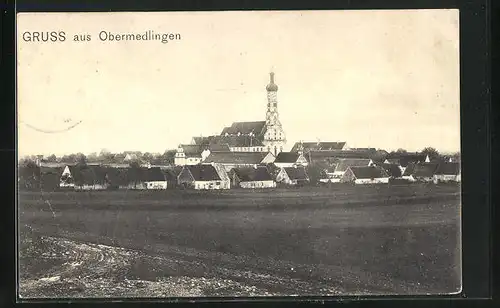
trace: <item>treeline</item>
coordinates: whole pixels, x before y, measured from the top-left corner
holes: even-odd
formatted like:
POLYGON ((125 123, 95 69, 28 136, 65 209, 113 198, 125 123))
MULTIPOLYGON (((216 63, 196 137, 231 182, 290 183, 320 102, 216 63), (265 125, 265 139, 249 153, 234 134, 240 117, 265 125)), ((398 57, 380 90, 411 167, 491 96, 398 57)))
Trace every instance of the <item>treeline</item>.
POLYGON ((124 163, 135 164, 149 163, 153 165, 168 165, 173 164, 176 150, 168 150, 161 154, 160 153, 140 152, 139 151, 129 152, 114 153, 104 150, 99 153, 93 153, 86 155, 82 153, 77 153, 60 156, 53 154, 46 157, 39 155, 34 155, 22 157, 19 161, 21 165, 24 165, 41 161, 48 163, 84 164, 91 163, 116 164, 120 164, 124 163))

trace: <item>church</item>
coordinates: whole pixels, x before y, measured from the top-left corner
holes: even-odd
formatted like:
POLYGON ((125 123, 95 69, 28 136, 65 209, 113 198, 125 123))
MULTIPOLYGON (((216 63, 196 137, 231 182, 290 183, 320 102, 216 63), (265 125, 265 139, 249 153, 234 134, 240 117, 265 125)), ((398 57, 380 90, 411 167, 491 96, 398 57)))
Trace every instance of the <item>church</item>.
POLYGON ((200 146, 200 151, 207 150, 217 151, 222 147, 229 147, 229 150, 235 152, 269 152, 276 156, 282 151, 286 143, 286 137, 281 123, 279 119, 278 104, 277 95, 278 87, 274 79, 274 73, 271 71, 269 84, 266 86, 267 98, 267 104, 265 121, 239 122, 235 122, 223 129, 220 135, 201 137, 193 137, 192 144, 200 146))

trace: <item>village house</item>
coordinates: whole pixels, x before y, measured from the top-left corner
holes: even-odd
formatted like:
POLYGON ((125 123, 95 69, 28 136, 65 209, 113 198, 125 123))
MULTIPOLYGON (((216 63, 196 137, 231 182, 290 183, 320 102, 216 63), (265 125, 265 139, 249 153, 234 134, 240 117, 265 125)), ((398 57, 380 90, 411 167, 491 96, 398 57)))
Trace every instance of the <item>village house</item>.
POLYGON ((213 165, 217 164, 223 166, 226 172, 229 172, 231 169, 236 168, 254 167, 259 165, 263 165, 274 162, 275 158, 273 154, 269 152, 212 152, 201 164, 208 165, 206 164, 213 165))
POLYGON ((412 164, 429 163, 430 161, 429 157, 430 156, 417 153, 399 153, 395 152, 397 153, 389 153, 386 157, 385 161, 383 162, 386 164, 394 164, 398 165, 401 170, 401 173, 404 174, 406 169, 409 164, 414 163, 412 164))
POLYGON ((306 166, 309 164, 308 163, 301 151, 297 152, 280 152, 274 161, 274 164, 278 167, 292 167, 298 165, 302 166, 306 166))
POLYGON ((438 166, 434 175, 434 183, 449 182, 461 182, 461 168, 459 163, 449 162, 442 162, 438 166))
POLYGON ((191 188, 199 190, 229 189, 230 185, 229 181, 223 181, 219 175, 216 169, 213 165, 185 165, 177 177, 178 181, 178 185, 187 188, 191 188))
POLYGON ((410 163, 405 170, 402 177, 404 179, 413 182, 432 182, 434 179, 434 175, 436 171, 439 164, 435 163, 410 163))
POLYGON ((341 182, 345 183, 364 184, 380 184, 389 183, 390 176, 386 173, 384 169, 376 166, 354 166, 352 167, 348 167, 341 179, 341 182))
POLYGON ((232 187, 251 188, 272 188, 276 187, 276 183, 273 179, 266 166, 258 166, 258 167, 248 168, 235 168, 231 170, 229 175, 231 182, 232 187))
POLYGON ((344 159, 339 159, 335 169, 332 175, 335 177, 340 179, 342 177, 349 167, 362 167, 373 166, 374 162, 370 159, 364 159, 352 158, 348 159, 346 158, 342 158, 344 159))
POLYGON ((75 190, 103 190, 107 189, 106 174, 105 168, 98 166, 79 166, 72 169, 71 173, 74 185, 73 186, 75 190))
POLYGON ((376 164, 379 166, 384 169, 389 176, 394 179, 399 178, 401 178, 403 173, 401 169, 401 166, 397 164, 387 163, 383 163, 381 164, 376 164))
POLYGON ((329 164, 326 168, 323 169, 323 171, 320 176, 319 182, 324 183, 339 183, 340 181, 340 177, 336 175, 335 174, 335 168, 336 170, 338 164, 334 163, 333 164, 329 164))
POLYGON ((294 186, 299 185, 304 185, 310 182, 310 180, 305 167, 301 166, 295 166, 293 167, 287 167, 281 168, 279 172, 276 177, 276 182, 294 186))

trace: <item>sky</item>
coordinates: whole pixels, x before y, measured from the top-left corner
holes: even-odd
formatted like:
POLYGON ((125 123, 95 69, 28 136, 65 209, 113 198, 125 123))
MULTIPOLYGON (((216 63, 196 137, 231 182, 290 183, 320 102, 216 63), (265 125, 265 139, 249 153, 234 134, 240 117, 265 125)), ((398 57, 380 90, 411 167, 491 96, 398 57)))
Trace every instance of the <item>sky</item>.
POLYGON ((192 137, 216 134, 234 121, 264 121, 267 103, 265 87, 269 81, 269 72, 275 72, 279 114, 287 139, 287 150, 297 141, 346 141, 350 147, 372 147, 390 150, 402 148, 415 152, 429 146, 446 153, 460 150, 459 43, 458 10, 375 11, 289 11, 121 13, 19 13, 17 22, 18 156, 100 152, 103 148, 113 152, 131 151, 162 152, 190 142, 192 137), (142 34, 149 30, 159 33, 178 33, 182 38, 165 44, 158 41, 100 41, 99 32, 142 34), (65 42, 25 42, 22 34, 27 31, 65 31, 65 42), (77 42, 73 40, 75 34, 91 35, 91 42, 77 42))

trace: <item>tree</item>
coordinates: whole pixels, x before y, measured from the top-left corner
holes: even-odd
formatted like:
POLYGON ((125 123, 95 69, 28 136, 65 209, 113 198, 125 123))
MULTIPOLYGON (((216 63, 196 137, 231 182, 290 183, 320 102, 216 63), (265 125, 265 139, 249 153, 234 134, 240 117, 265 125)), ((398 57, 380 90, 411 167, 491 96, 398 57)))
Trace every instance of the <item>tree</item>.
POLYGON ((407 150, 403 149, 404 148, 400 148, 396 150, 396 153, 407 153, 407 150))
POLYGON ((439 158, 440 155, 438 151, 434 148, 430 147, 425 147, 421 152, 421 154, 428 156, 429 156, 430 161, 431 160, 439 158))
POLYGON ((49 156, 46 158, 46 161, 51 162, 57 162, 57 158, 55 154, 53 154, 49 156))
POLYGON ((87 165, 87 160, 86 156, 82 153, 77 153, 75 156, 75 163, 79 165, 83 166, 87 165))

